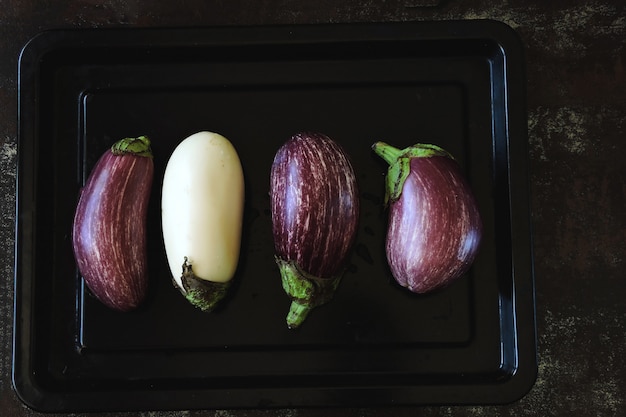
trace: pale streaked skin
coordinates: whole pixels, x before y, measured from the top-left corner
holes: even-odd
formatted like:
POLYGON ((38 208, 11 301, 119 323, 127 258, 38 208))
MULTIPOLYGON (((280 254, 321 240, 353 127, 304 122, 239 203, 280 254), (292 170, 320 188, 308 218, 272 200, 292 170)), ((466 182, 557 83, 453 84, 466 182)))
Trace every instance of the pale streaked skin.
POLYGON ((147 210, 154 170, 152 158, 134 155, 114 155, 108 150, 97 163, 81 193, 75 216, 72 235, 74 252, 78 267, 87 285, 93 294, 108 307, 122 311, 127 311, 136 308, 144 298, 148 284, 147 269, 146 225, 147 210))
POLYGON ((482 235, 482 225, 475 199, 468 184, 455 161, 442 155, 425 158, 412 158, 411 163, 411 172, 405 182, 399 199, 391 202, 386 246, 387 256, 393 275, 399 284, 417 293, 423 293, 445 286, 465 273, 474 261, 482 235))
POLYGON ((278 150, 273 163, 271 175, 271 195, 273 230, 275 245, 277 256, 286 261, 295 261, 303 271, 320 278, 330 278, 339 272, 354 241, 358 220, 359 203, 356 179, 351 165, 346 155, 340 147, 326 136, 318 134, 307 133, 296 135, 278 150))

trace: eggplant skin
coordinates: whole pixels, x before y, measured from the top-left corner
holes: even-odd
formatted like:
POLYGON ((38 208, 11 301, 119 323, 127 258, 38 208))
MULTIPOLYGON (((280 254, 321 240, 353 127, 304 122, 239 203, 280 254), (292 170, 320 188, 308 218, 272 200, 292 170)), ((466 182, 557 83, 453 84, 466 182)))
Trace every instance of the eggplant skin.
POLYGON ((74 219, 72 234, 73 249, 78 268, 86 284, 94 296, 105 305, 112 309, 125 312, 137 308, 145 298, 148 285, 147 256, 147 212, 154 172, 153 162, 147 137, 139 137, 148 142, 148 151, 140 151, 141 155, 130 151, 115 152, 111 149, 104 153, 94 167, 81 192, 74 219))
POLYGON ((482 222, 475 198, 458 164, 452 159, 446 156, 432 156, 423 158, 411 158, 409 174, 404 183, 401 195, 397 200, 390 202, 388 230, 386 244, 386 254, 393 276, 399 284, 416 293, 426 293, 446 286, 466 273, 474 262, 482 239, 482 222))
POLYGON ((447 286, 467 272, 478 254, 483 234, 483 226, 476 199, 459 165, 450 153, 434 144, 417 144, 404 149, 398 149, 383 142, 376 142, 371 149, 389 164, 386 180, 385 204, 389 204, 389 216, 386 241, 386 256, 393 276, 400 285, 416 293, 426 293, 447 286))
POLYGON ((347 256, 354 242, 358 224, 359 210, 358 188, 355 175, 347 155, 339 145, 327 136, 319 133, 304 132, 295 135, 280 148, 275 156, 271 173, 271 197, 273 232, 276 254, 282 260, 295 262, 300 269, 308 274, 318 278, 327 279, 333 278, 343 267, 347 256))

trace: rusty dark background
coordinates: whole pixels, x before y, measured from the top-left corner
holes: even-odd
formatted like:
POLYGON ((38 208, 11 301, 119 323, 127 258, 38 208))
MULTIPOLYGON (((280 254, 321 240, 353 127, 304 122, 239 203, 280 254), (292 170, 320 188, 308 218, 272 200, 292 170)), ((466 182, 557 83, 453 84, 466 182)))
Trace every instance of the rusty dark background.
POLYGON ((138 414, 143 417, 182 416, 237 417, 276 416, 290 417, 335 416, 626 416, 626 272, 626 167, 626 6, 622 0, 487 1, 483 0, 187 0, 169 1, 107 0, 0 0, 0 209, 3 214, 0 226, 0 415, 4 417, 40 415, 23 406, 11 388, 11 343, 12 329, 15 181, 17 153, 17 61, 22 46, 39 31, 52 28, 157 27, 228 25, 297 24, 347 22, 377 22, 488 18, 505 22, 517 31, 526 47, 527 97, 535 261, 539 370, 533 389, 520 401, 507 406, 463 407, 454 406, 380 409, 342 409, 226 410, 165 412, 147 411, 138 414))

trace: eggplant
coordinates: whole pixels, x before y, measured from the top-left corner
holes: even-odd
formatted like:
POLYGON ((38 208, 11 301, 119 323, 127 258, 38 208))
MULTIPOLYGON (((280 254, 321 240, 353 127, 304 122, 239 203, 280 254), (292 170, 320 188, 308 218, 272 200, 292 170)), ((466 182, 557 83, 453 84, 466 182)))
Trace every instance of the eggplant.
POLYGON ((445 287, 464 275, 472 265, 479 251, 483 233, 483 225, 476 199, 464 174, 452 155, 440 147, 430 144, 417 144, 401 150, 382 142, 373 144, 373 150, 389 164, 386 180, 385 203, 389 208, 386 242, 386 256, 393 276, 397 283, 415 293, 425 293, 445 287))
POLYGON ((185 138, 174 150, 167 164, 163 179, 161 204, 163 241, 174 284, 190 303, 204 312, 212 312, 227 294, 238 265, 240 250, 244 204, 244 174, 238 154, 230 141, 218 133, 202 131, 185 138))
POLYGON ((73 250, 78 269, 91 293, 102 303, 112 309, 124 312, 137 308, 145 298, 148 286, 147 251, 147 212, 154 172, 153 161, 149 138, 143 136, 136 138, 126 138, 117 142, 101 156, 92 170, 80 194, 73 222, 72 237, 73 250))
POLYGON ((355 241, 359 217, 359 203, 356 177, 348 156, 338 144, 322 133, 303 132, 294 135, 277 151, 271 168, 270 191, 272 224, 276 262, 280 272, 283 288, 292 301, 286 320, 289 328, 297 328, 303 323, 311 309, 328 302, 333 296, 345 270, 348 256, 355 241))

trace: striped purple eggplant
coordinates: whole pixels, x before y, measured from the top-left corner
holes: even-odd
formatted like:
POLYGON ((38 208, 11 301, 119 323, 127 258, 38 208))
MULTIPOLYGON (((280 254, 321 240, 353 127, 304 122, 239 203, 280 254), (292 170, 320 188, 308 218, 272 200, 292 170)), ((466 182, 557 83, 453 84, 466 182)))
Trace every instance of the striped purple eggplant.
POLYGON ((120 311, 128 311, 137 308, 145 297, 148 285, 147 262, 147 211, 154 171, 150 142, 146 136, 135 138, 126 138, 117 142, 101 156, 91 172, 81 192, 74 219, 72 237, 74 253, 78 268, 91 293, 104 304, 112 309, 120 311))
POLYGON ((286 323, 291 329, 300 326, 311 309, 327 302, 331 299, 345 270, 347 258, 355 240, 359 216, 358 188, 354 171, 347 155, 339 145, 327 136, 317 133, 300 133, 293 136, 277 151, 271 170, 270 190, 273 231, 277 262, 285 291, 290 297, 292 302, 286 323))
POLYGON ((482 222, 476 201, 469 184, 455 159, 446 151, 435 145, 419 144, 400 150, 381 142, 373 145, 373 150, 390 165, 386 178, 386 202, 389 206, 389 218, 386 242, 386 255, 393 276, 400 285, 416 293, 426 293, 446 286, 465 274, 473 263, 477 255, 482 237, 482 222))

